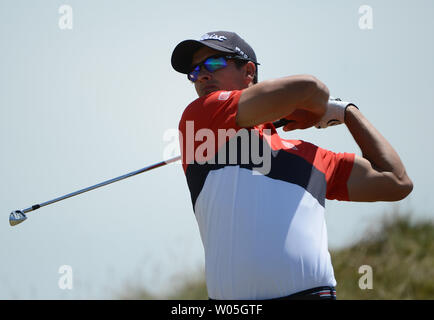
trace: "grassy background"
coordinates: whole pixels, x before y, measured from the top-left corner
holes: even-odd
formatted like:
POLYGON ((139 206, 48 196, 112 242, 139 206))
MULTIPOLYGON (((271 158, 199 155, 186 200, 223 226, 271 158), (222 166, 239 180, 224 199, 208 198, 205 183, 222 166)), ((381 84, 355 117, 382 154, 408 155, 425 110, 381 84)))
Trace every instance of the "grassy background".
MULTIPOLYGON (((397 212, 392 213, 384 215, 378 226, 377 231, 368 232, 364 239, 346 248, 330 252, 337 282, 337 296, 338 300, 351 299, 434 299, 434 221, 411 222, 411 214, 402 215, 397 212), (365 273, 359 273, 359 268, 362 264, 372 266, 372 289, 360 290, 359 281, 365 273)), ((184 281, 175 286, 174 295, 153 296, 143 289, 130 289, 116 298, 125 299, 208 299, 203 269, 193 274, 200 274, 202 277, 191 277, 179 276, 184 281)))

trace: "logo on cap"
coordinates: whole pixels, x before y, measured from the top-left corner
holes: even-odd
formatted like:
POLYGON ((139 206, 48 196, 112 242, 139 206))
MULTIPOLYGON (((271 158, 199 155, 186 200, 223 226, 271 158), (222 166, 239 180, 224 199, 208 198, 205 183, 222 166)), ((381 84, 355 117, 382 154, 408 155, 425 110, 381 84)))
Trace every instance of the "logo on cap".
POLYGON ((247 59, 249 58, 248 55, 243 52, 239 47, 235 47, 235 51, 239 52, 238 53, 238 54, 247 59))
POLYGON ((210 34, 207 34, 203 35, 200 39, 200 41, 207 40, 217 40, 222 42, 228 39, 224 36, 220 36, 216 34, 208 35, 210 34))

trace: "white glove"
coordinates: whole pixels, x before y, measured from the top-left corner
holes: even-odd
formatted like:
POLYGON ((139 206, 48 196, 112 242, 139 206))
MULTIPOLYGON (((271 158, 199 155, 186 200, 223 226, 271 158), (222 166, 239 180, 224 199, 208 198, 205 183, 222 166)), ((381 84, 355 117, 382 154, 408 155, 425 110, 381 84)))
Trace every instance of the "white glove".
POLYGON ((332 97, 330 95, 329 99, 326 112, 319 122, 314 126, 318 129, 323 129, 328 127, 337 125, 341 124, 345 122, 345 111, 348 106, 352 105, 359 108, 350 102, 342 101, 341 99, 332 97))

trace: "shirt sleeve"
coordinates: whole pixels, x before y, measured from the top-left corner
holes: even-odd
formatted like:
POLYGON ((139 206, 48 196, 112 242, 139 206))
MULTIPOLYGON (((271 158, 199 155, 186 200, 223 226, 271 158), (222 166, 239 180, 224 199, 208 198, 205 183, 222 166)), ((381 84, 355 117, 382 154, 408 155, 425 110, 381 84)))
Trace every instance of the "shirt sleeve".
POLYGON ((204 122, 199 125, 201 127, 208 128, 215 132, 219 129, 234 129, 238 130, 241 129, 236 123, 236 117, 238 110, 238 104, 242 91, 238 90, 234 91, 218 91, 206 97, 202 105, 202 107, 209 117, 205 118, 199 118, 204 122))
POLYGON ((355 153, 335 153, 331 151, 319 148, 322 158, 323 167, 326 179, 327 186, 326 191, 326 199, 331 200, 336 200, 349 201, 349 198, 347 184, 349 178, 353 167, 355 157, 355 153))

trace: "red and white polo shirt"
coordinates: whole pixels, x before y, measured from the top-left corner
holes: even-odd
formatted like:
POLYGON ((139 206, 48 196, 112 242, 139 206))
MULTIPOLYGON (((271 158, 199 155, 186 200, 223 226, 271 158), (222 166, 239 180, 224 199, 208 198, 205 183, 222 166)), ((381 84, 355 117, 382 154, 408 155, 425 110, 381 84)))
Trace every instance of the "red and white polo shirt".
POLYGON ((241 90, 233 91, 218 91, 197 99, 186 108, 179 123, 181 152, 183 165, 194 211, 204 248, 206 279, 209 297, 213 299, 265 299, 276 298, 319 286, 335 286, 336 282, 329 252, 325 216, 325 199, 348 200, 347 181, 352 169, 355 153, 335 153, 301 140, 287 140, 280 137, 271 123, 249 128, 240 128, 235 122, 241 90), (251 155, 254 149, 252 141, 259 141, 259 154, 270 151, 268 167, 258 163, 251 155), (245 143, 246 139, 252 143, 245 143))

